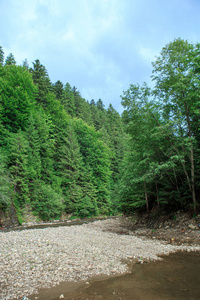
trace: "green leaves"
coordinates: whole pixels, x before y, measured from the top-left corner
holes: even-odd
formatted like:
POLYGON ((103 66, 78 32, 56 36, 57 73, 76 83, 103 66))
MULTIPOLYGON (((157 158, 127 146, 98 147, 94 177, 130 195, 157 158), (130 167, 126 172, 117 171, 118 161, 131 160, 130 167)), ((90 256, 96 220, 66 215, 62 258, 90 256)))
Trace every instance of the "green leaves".
POLYGON ((0 46, 0 152, 5 153, 6 160, 0 166, 0 209, 6 209, 11 204, 16 208, 18 216, 22 221, 26 206, 32 208, 33 213, 45 220, 56 217, 60 217, 63 212, 72 213, 80 217, 86 217, 101 214, 110 214, 114 205, 112 205, 110 192, 111 188, 114 195, 119 176, 118 168, 121 162, 126 144, 126 137, 123 124, 120 116, 111 105, 105 110, 102 100, 88 102, 82 98, 76 87, 71 88, 69 83, 64 84, 58 80, 55 84, 51 84, 46 68, 42 65, 38 59, 33 62, 33 67, 29 68, 26 59, 22 66, 17 66, 13 55, 9 54, 4 65, 4 53, 0 46))
POLYGON ((36 181, 31 205, 34 211, 44 220, 49 220, 57 217, 60 218, 61 214, 64 209, 64 206, 63 201, 64 203, 63 197, 59 194, 55 192, 51 185, 48 185, 43 182, 38 182, 36 181))
POLYGON ((199 44, 193 45, 181 39, 177 39, 167 45, 162 49, 161 54, 153 64, 153 74, 152 78, 155 83, 155 86, 152 91, 145 84, 141 87, 138 85, 131 85, 129 90, 125 91, 122 97, 122 104, 125 109, 122 116, 125 123, 127 131, 131 135, 130 148, 125 161, 126 172, 122 173, 120 194, 124 205, 124 199, 132 199, 129 204, 130 208, 144 206, 141 195, 143 192, 143 198, 152 207, 161 203, 171 208, 187 206, 193 203, 193 208, 196 209, 197 203, 196 194, 197 190, 196 183, 196 178, 198 177, 199 159, 197 144, 199 144, 198 118, 200 101, 199 95, 200 87, 199 66, 200 62, 199 55, 199 44), (126 180, 131 187, 126 186, 126 180), (142 188, 142 182, 146 183, 142 188))
POLYGON ((5 158, 1 152, 0 153, 0 209, 5 210, 10 206, 12 200, 11 199, 12 187, 11 180, 9 176, 7 169, 6 171, 5 158))
POLYGON ((0 66, 3 66, 4 58, 4 52, 2 46, 0 46, 0 66))
POLYGON ((25 127, 34 103, 34 98, 36 90, 32 80, 31 76, 28 71, 23 68, 19 66, 14 65, 4 66, 3 72, 0 78, 0 99, 2 107, 1 116, 2 114, 2 124, 10 131, 16 132, 19 129, 24 129, 25 127))

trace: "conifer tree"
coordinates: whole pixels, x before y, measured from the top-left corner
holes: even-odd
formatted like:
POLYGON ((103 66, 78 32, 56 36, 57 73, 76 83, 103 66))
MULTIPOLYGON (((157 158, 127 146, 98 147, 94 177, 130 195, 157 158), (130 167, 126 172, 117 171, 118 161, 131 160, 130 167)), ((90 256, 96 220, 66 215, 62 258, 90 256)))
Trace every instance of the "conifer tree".
POLYGON ((0 46, 0 66, 3 66, 4 62, 4 52, 2 46, 0 46))
POLYGON ((27 156, 28 166, 28 170, 29 186, 33 186, 35 181, 41 178, 41 174, 42 166, 40 152, 40 147, 41 147, 39 134, 37 129, 38 123, 37 125, 35 117, 32 113, 31 115, 25 132, 26 136, 26 140, 28 141, 27 156))
POLYGON ((2 117, 2 123, 5 127, 7 129, 11 131, 16 132, 19 128, 24 129, 34 103, 35 92, 36 90, 32 80, 31 76, 27 70, 20 66, 12 65, 6 65, 3 69, 3 71, 0 77, 0 88, 2 109, 1 113, 2 117))
POLYGON ((52 86, 49 78, 48 73, 45 67, 40 63, 39 59, 36 59, 33 63, 33 68, 30 68, 30 71, 32 75, 34 83, 36 84, 38 88, 38 92, 36 96, 36 98, 37 102, 44 106, 45 106, 46 102, 46 95, 52 90, 52 86))
POLYGON ((64 90, 62 95, 61 102, 63 104, 64 108, 68 114, 72 116, 73 117, 75 117, 76 113, 75 105, 74 94, 71 87, 69 83, 66 83, 64 87, 64 90))
POLYGON ((13 188, 13 196, 15 205, 19 208, 23 208, 27 202, 28 204, 30 200, 29 196, 28 181, 28 173, 27 156, 27 152, 28 144, 22 131, 20 131, 16 133, 11 133, 9 138, 8 139, 7 151, 8 155, 7 163, 10 174, 12 180, 13 188))
POLYGON ((16 61, 13 54, 11 52, 7 57, 5 61, 5 65, 16 65, 16 61))
POLYGON ((53 126, 51 121, 49 117, 48 117, 43 114, 41 114, 40 119, 36 121, 38 121, 37 128, 38 126, 38 132, 40 140, 40 154, 42 166, 42 179, 46 182, 51 184, 52 183, 54 179, 53 178, 54 171, 53 166, 53 158, 55 141, 53 131, 53 126))
POLYGON ((5 164, 5 158, 2 153, 2 150, 0 153, 0 214, 1 216, 1 211, 6 211, 6 210, 10 205, 12 200, 11 199, 11 194, 12 188, 11 183, 11 179, 9 178, 9 174, 5 164))
POLYGON ((53 84, 53 91, 56 96, 56 99, 60 100, 62 99, 63 91, 63 84, 59 79, 57 82, 53 84))
POLYGON ((86 100, 81 97, 80 93, 75 86, 72 89, 74 95, 74 99, 75 107, 76 117, 81 119, 88 123, 89 124, 91 124, 91 118, 90 107, 89 103, 85 101, 86 100))
POLYGON ((77 201, 78 203, 82 194, 80 184, 80 178, 83 167, 82 156, 81 158, 80 150, 75 133, 73 129, 72 125, 69 124, 62 138, 62 142, 58 151, 58 174, 61 179, 61 186, 66 199, 66 211, 71 211, 75 208, 77 201))
POLYGON ((27 58, 23 61, 23 62, 22 66, 27 70, 29 70, 29 66, 27 58))

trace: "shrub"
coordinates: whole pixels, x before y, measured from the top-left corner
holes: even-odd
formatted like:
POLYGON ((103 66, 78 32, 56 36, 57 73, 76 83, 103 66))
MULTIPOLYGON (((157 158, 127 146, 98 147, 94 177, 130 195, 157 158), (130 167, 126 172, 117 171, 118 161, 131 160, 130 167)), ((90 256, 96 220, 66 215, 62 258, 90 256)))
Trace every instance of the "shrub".
POLYGON ((64 209, 63 200, 61 196, 53 190, 51 186, 44 183, 40 183, 38 187, 34 189, 34 192, 32 206, 39 216, 44 220, 48 220, 52 218, 60 217, 61 214, 64 209))

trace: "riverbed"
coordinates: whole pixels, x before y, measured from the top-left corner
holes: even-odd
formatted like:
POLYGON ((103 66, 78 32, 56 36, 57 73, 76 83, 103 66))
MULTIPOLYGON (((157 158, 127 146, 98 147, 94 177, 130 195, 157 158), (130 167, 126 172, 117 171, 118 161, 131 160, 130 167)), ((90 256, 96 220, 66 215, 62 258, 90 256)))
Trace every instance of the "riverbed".
MULTIPOLYGON (((41 288, 47 288, 60 285, 63 281, 72 284, 76 282, 90 286, 89 279, 101 276, 118 276, 121 274, 131 274, 130 264, 138 265, 137 263, 146 265, 146 262, 162 260, 161 255, 165 255, 179 251, 185 251, 189 252, 200 251, 200 246, 178 245, 170 244, 164 241, 153 240, 142 237, 137 237, 132 234, 120 234, 113 232, 109 232, 110 228, 118 228, 117 232, 120 232, 120 219, 112 219, 106 220, 96 221, 92 223, 65 227, 65 226, 53 228, 31 229, 20 231, 0 232, 0 279, 1 283, 0 288, 0 300, 19 299, 32 294, 36 295, 41 288)), ((85 298, 74 298, 77 299, 87 299, 85 298)))
POLYGON ((163 256, 163 260, 145 264, 134 264, 131 269, 131 273, 119 276, 116 276, 105 279, 106 278, 93 278, 87 282, 71 283, 64 282, 57 286, 49 289, 43 289, 39 290, 39 294, 29 296, 29 300, 56 300, 60 299, 75 300, 95 300, 99 299, 108 300, 186 300, 200 300, 200 252, 177 252, 167 256, 163 256), (62 294, 64 298, 60 298, 62 294))

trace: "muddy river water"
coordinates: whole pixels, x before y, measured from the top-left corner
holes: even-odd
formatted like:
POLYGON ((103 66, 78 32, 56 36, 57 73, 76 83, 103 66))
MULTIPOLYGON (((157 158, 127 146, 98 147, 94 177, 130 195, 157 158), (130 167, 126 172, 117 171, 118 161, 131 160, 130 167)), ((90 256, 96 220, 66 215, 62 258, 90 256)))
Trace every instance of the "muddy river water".
POLYGON ((79 300, 92 300, 96 299, 111 300, 155 300, 159 299, 172 300, 200 300, 200 252, 180 253, 176 253, 165 256, 162 261, 140 264, 136 264, 131 267, 131 273, 115 277, 105 278, 99 278, 88 280, 88 282, 70 283, 62 283, 55 287, 40 290, 39 294, 29 296, 29 299, 48 300, 64 299, 79 300))

